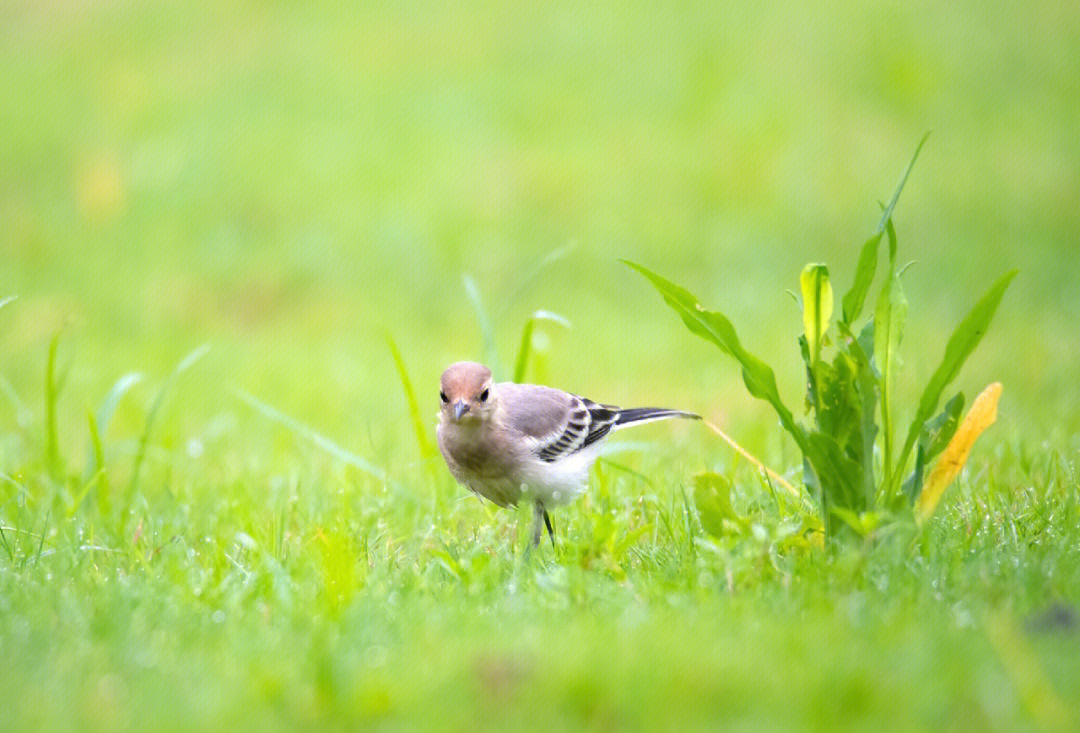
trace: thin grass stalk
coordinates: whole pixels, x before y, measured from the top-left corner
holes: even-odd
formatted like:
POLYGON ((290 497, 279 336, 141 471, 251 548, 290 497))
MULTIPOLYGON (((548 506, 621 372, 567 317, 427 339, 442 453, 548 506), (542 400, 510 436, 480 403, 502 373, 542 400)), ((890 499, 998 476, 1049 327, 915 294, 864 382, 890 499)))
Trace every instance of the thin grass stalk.
POLYGON ((800 499, 805 497, 789 482, 776 472, 768 467, 713 423, 703 418, 702 422, 738 453, 780 485, 793 496, 800 499))
POLYGON ((184 357, 163 384, 157 393, 146 418, 144 429, 140 437, 137 451, 133 466, 132 475, 129 485, 129 492, 134 493, 138 486, 141 468, 145 458, 151 432, 157 415, 164 403, 172 387, 180 377, 180 375, 206 354, 209 349, 209 344, 203 344, 184 357))
POLYGON ((405 394, 416 441, 422 459, 430 465, 431 460, 436 454, 436 449, 430 440, 422 418, 416 393, 408 374, 402 355, 391 334, 387 331, 385 338, 392 357, 405 394))
POLYGON ((59 480, 61 472, 60 463, 57 418, 58 389, 56 379, 56 359, 60 334, 56 333, 49 344, 46 372, 45 385, 46 431, 46 452, 45 456, 46 464, 50 477, 54 480, 59 480))

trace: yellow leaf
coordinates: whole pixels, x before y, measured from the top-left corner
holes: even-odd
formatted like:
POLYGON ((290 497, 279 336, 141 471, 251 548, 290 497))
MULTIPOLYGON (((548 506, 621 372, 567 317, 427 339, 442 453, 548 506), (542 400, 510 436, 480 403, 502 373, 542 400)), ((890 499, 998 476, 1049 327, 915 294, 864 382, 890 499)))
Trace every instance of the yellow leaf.
POLYGON ((916 508, 916 517, 919 524, 924 523, 934 512, 946 488, 951 484, 965 464, 969 456, 972 446, 981 433, 995 421, 997 416, 997 406, 1003 386, 996 382, 988 386, 977 396, 968 412, 931 472, 918 498, 916 508))
POLYGON ((824 264, 811 263, 805 266, 800 276, 800 282, 803 300, 803 315, 806 338, 812 364, 816 364, 820 355, 821 343, 830 321, 833 308, 833 293, 829 278, 828 268, 824 264))

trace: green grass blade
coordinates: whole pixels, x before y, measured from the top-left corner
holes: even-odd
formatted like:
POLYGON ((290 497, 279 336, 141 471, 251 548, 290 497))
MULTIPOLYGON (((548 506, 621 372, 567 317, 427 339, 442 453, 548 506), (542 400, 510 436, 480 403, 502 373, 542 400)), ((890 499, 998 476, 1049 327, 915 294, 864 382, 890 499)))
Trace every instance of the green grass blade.
POLYGON ((104 467, 92 475, 88 481, 84 481, 82 486, 68 505, 66 515, 69 519, 74 516, 87 496, 95 487, 99 482, 105 473, 104 467))
MULTIPOLYGON (((97 412, 91 416, 94 422, 93 428, 97 430, 99 436, 107 433, 108 426, 119 402, 128 391, 142 380, 143 374, 133 372, 121 376, 112 386, 99 406, 97 412)), ((95 457, 95 448, 93 444, 88 450, 87 463, 87 469, 84 475, 84 480, 88 480, 93 472, 105 465, 95 457)))
POLYGON ((860 315, 875 274, 879 245, 898 200, 918 156, 930 133, 928 131, 920 141, 889 203, 884 209, 876 231, 863 245, 858 262, 855 279, 850 290, 843 297, 843 321, 851 326, 860 315))
POLYGON ((391 335, 386 333, 385 338, 395 364, 407 401, 409 411, 419 451, 422 458, 425 462, 435 456, 436 450, 428 435, 427 429, 421 416, 418 400, 400 351, 391 335))
POLYGON ((108 426, 119 402, 125 394, 142 380, 144 375, 135 371, 121 376, 112 386, 99 406, 95 416, 97 425, 103 434, 107 432, 108 426))
POLYGON ((19 425, 23 427, 32 421, 32 414, 18 395, 11 383, 2 375, 0 375, 0 392, 11 404, 15 411, 16 420, 19 425))
POLYGON ((743 348, 730 321, 722 313, 706 311, 690 292, 640 265, 623 259, 623 263, 636 270, 650 281, 668 304, 678 313, 689 330, 693 333, 713 343, 726 353, 734 357, 741 364, 744 383, 752 396, 769 402, 777 413, 783 426, 805 452, 806 442, 804 429, 795 423, 793 415, 780 398, 773 370, 761 360, 743 348))
POLYGON ((525 377, 535 323, 535 318, 528 318, 523 326, 521 340, 514 369, 512 381, 519 383, 523 382, 525 377))
POLYGON ((46 371, 45 388, 46 430, 46 450, 45 461, 50 475, 54 480, 58 480, 61 473, 58 438, 57 416, 56 412, 59 393, 59 389, 56 379, 56 359, 60 333, 58 332, 52 338, 49 346, 46 371))
POLYGON ((9 562, 14 562, 14 553, 8 542, 2 526, 0 526, 0 545, 2 545, 8 557, 9 562))
POLYGON ((358 469, 380 481, 388 482, 388 476, 383 469, 338 445, 338 444, 306 425, 242 390, 235 390, 236 395, 244 402, 267 418, 284 426, 294 433, 306 439, 318 447, 339 460, 358 469))
POLYGON ((924 390, 916 415, 911 424, 892 477, 893 485, 897 482, 923 425, 930 417, 936 408, 942 392, 956 377, 964 362, 982 339, 1008 286, 1017 273, 1015 269, 1000 277, 988 290, 959 324, 948 341, 943 359, 924 390))
POLYGON ((91 440, 91 449, 93 453, 93 468, 88 473, 91 477, 95 475, 99 477, 97 481, 97 500, 99 512, 106 514, 110 508, 110 490, 105 463, 104 451, 97 422, 92 412, 88 410, 87 415, 91 440))
POLYGON ((564 258, 577 247, 576 243, 572 242, 550 252, 525 275, 520 284, 506 302, 511 305, 517 302, 521 296, 539 277, 546 269, 564 258))
POLYGON ((542 310, 537 310, 526 321, 523 327, 521 340, 514 368, 513 381, 519 383, 524 381, 531 349, 533 332, 538 321, 548 321, 556 323, 568 329, 572 327, 570 322, 558 314, 542 310))
POLYGON ((484 350, 486 363, 497 380, 504 378, 504 376, 499 359, 493 327, 482 302, 481 296, 477 285, 471 276, 465 275, 463 280, 466 293, 474 309, 484 344, 484 350))
POLYGON ((918 144, 914 153, 909 163, 904 172, 900 181, 882 215, 876 233, 880 234, 885 229, 887 222, 891 219, 893 211, 921 150, 929 136, 931 132, 927 131, 918 144))
POLYGON ((150 436, 155 419, 171 389, 181 375, 209 351, 209 344, 203 344, 184 357, 162 385, 157 393, 146 418, 144 429, 140 437, 133 467, 129 490, 133 492, 137 487, 142 465, 145 459, 150 436))
POLYGON ((621 463, 611 460, 606 456, 611 454, 605 452, 603 456, 598 459, 598 463, 612 468, 635 478, 640 481, 651 489, 656 490, 656 484, 650 477, 621 463))

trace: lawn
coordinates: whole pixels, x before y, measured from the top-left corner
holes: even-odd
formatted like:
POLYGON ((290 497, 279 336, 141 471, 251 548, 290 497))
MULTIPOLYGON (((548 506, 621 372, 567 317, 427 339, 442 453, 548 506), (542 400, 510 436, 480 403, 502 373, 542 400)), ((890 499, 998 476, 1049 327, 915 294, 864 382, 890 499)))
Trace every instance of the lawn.
POLYGON ((1068 730, 1080 725, 1080 340, 1080 104, 1080 12, 1069 4, 917 3, 883 6, 553 3, 521 8, 487 3, 8 3, 0 3, 0 726, 1 730, 292 729, 908 729, 1068 730), (822 546, 812 507, 786 495, 700 423, 660 423, 617 434, 593 472, 586 496, 555 514, 558 542, 525 555, 530 513, 500 510, 467 494, 432 453, 439 372, 457 359, 483 360, 509 379, 529 315, 550 310, 566 321, 537 320, 524 375, 605 402, 699 411, 799 488, 804 474, 800 452, 766 404, 747 395, 736 362, 688 332, 647 281, 618 260, 627 258, 678 282, 733 321, 745 346, 774 367, 781 395, 803 421, 798 291, 803 264, 826 261, 839 296, 919 140, 932 131, 893 215, 909 308, 893 411, 906 426, 956 324, 998 275, 1019 269, 990 328, 954 384, 971 398, 993 380, 1004 384, 998 415, 924 529, 903 520, 822 546), (731 517, 719 529, 701 512, 694 486, 706 472, 731 481, 731 517), (415 432, 408 391, 414 390, 423 438, 415 432))

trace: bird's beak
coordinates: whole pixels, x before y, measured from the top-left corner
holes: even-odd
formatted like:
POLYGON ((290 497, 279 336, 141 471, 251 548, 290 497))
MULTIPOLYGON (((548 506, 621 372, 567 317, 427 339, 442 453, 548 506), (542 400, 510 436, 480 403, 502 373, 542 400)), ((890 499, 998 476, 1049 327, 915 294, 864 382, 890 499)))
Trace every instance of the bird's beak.
POLYGON ((463 400, 459 400, 454 403, 454 417, 456 421, 460 420, 463 414, 469 412, 469 405, 463 400))

